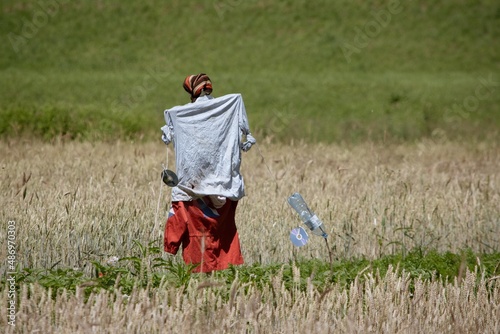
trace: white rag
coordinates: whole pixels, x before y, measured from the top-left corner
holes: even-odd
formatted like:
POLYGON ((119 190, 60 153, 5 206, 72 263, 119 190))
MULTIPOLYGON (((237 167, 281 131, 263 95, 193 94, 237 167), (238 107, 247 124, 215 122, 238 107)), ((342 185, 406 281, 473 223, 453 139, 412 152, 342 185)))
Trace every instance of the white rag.
POLYGON ((246 111, 241 94, 230 94, 216 98, 209 96, 202 96, 193 103, 175 107, 164 111, 166 125, 162 127, 162 139, 167 145, 173 140, 176 157, 176 171, 179 181, 178 185, 172 189, 172 201, 186 201, 205 196, 215 196, 238 200, 244 196, 244 184, 242 175, 240 174, 241 150, 247 151, 256 141, 250 134, 246 111), (242 142, 241 135, 246 136, 246 142, 242 142))

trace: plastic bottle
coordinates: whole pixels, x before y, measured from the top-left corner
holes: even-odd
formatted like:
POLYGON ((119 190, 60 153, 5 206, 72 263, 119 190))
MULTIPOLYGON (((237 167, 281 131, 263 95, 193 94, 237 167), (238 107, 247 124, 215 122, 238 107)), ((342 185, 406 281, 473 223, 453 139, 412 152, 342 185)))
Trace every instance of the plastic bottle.
POLYGON ((301 219, 307 227, 311 230, 313 234, 327 238, 328 234, 325 232, 324 225, 320 219, 311 211, 302 197, 299 193, 295 193, 288 198, 288 202, 293 209, 299 214, 301 219))

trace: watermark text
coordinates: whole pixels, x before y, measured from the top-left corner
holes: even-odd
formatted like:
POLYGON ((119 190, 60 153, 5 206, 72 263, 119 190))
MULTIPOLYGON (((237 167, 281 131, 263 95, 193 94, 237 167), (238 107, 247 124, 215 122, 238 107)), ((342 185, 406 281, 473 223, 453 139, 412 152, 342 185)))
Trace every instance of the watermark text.
POLYGON ((16 221, 8 221, 7 228, 7 276, 6 280, 7 282, 7 295, 8 299, 7 314, 7 321, 10 326, 15 326, 16 318, 16 302, 17 298, 16 291, 16 228, 16 221))

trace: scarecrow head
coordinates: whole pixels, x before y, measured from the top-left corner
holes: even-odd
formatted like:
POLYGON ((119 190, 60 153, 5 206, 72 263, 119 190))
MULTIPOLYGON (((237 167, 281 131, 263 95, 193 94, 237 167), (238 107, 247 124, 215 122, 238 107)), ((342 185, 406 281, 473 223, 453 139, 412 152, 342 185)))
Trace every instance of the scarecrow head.
POLYGON ((212 90, 212 83, 209 77, 205 73, 201 73, 196 75, 190 75, 185 78, 183 85, 184 89, 191 95, 191 102, 194 102, 198 97, 211 94, 212 90))

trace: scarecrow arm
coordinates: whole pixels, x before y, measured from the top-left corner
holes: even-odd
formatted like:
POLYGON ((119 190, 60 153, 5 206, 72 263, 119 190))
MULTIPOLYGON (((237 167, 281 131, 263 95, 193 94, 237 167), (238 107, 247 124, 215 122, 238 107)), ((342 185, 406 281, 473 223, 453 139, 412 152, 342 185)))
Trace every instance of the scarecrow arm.
POLYGON ((161 128, 162 134, 161 138, 163 142, 167 145, 172 141, 173 135, 173 129, 172 129, 167 125, 166 125, 161 128))
POLYGON ((256 139, 249 133, 247 133, 246 136, 246 141, 241 144, 241 149, 246 152, 256 143, 256 139))

